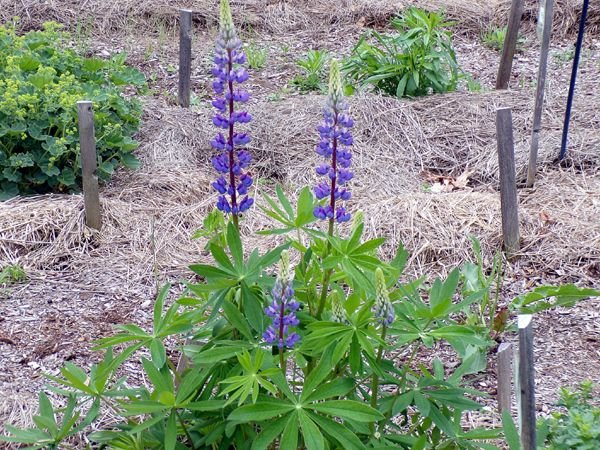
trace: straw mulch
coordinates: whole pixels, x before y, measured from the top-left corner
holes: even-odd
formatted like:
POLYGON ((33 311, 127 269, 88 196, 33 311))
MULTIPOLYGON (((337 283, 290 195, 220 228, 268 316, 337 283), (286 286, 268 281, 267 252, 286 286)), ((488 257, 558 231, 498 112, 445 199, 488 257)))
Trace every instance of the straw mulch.
MULTIPOLYGON (((492 24, 505 27, 511 0, 411 0, 338 0, 326 2, 318 0, 232 0, 232 4, 239 26, 279 33, 303 30, 314 27, 327 29, 333 26, 357 25, 361 26, 385 26, 391 18, 407 7, 414 6, 446 12, 449 19, 458 21, 455 32, 469 34, 479 34, 492 24)), ((204 26, 217 26, 217 0, 95 0, 0 0, 0 22, 8 21, 15 16, 21 17, 21 27, 25 30, 39 27, 45 21, 54 20, 65 24, 74 30, 79 24, 85 28, 92 26, 100 33, 126 32, 144 26, 154 26, 159 23, 174 26, 178 21, 178 8, 188 8, 194 10, 194 20, 204 26)), ((556 0, 554 33, 562 37, 576 33, 582 3, 577 0, 556 0)), ((523 16, 524 30, 532 30, 537 20, 538 0, 527 0, 523 16)), ((596 2, 591 2, 588 21, 588 32, 595 35, 600 31, 600 5, 596 2)))
MULTIPOLYGON (((560 38, 577 34, 582 10, 582 0, 554 0, 553 15, 553 35, 560 38)), ((538 20, 539 0, 525 0, 521 26, 523 31, 528 32, 534 31, 538 20)), ((589 3, 586 25, 586 33, 593 35, 597 35, 600 31, 600 3, 593 1, 589 3)), ((497 26, 506 26, 507 21, 511 4, 511 0, 498 0, 498 6, 495 11, 494 22, 497 26)))
MULTIPOLYGON (((517 167, 522 175, 528 155, 528 127, 531 104, 528 94, 515 92, 493 92, 476 95, 458 93, 411 102, 366 94, 352 99, 351 106, 356 123, 354 154, 355 177, 353 209, 365 209, 369 234, 382 234, 391 238, 387 251, 402 241, 412 253, 415 273, 430 266, 437 272, 463 261, 470 253, 469 233, 479 237, 490 252, 500 247, 499 199, 497 192, 497 159, 495 147, 494 109, 498 106, 513 106, 517 167), (469 184, 457 192, 437 194, 428 192, 426 184, 433 175, 453 177, 466 174, 469 184)), ((189 238, 216 199, 209 186, 212 176, 207 145, 213 132, 210 124, 210 109, 202 107, 193 111, 166 106, 160 100, 148 100, 145 123, 140 133, 142 170, 121 174, 102 191, 105 224, 100 234, 84 228, 81 196, 46 196, 13 200, 0 205, 0 261, 16 261, 33 270, 71 271, 87 282, 112 284, 118 280, 132 287, 154 286, 154 273, 186 275, 185 266, 201 257, 201 242, 191 243, 189 238)), ((547 172, 534 192, 521 191, 524 261, 535 265, 540 273, 554 273, 559 266, 586 279, 600 259, 600 229, 595 219, 600 212, 598 175, 588 177, 571 172, 547 172)), ((258 178, 256 197, 272 191, 274 183, 281 183, 292 194, 316 179, 312 168, 320 161, 313 150, 315 139, 314 127, 323 102, 322 96, 304 96, 275 103, 256 102, 250 109, 254 116, 252 151, 256 159, 253 169, 258 178)), ((589 139, 593 132, 575 126, 571 141, 579 143, 570 160, 577 167, 598 167, 598 137, 589 139)), ((540 149, 539 165, 549 167, 557 155, 560 115, 549 111, 540 149)), ((248 231, 264 228, 269 222, 255 210, 244 223, 248 231)), ((575 123, 598 123, 598 111, 582 108, 575 123)), ((264 247, 271 243, 258 240, 251 242, 264 247)))

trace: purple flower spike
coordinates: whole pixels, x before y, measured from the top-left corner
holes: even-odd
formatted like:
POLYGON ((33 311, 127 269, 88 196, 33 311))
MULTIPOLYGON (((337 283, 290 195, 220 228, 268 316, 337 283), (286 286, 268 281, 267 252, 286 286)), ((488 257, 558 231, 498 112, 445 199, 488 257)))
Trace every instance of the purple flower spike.
POLYGON ((348 147, 353 144, 353 138, 350 130, 354 125, 352 120, 347 113, 348 106, 344 99, 343 94, 340 70, 336 61, 332 61, 330 72, 330 82, 327 106, 324 111, 324 121, 317 129, 321 139, 316 148, 316 153, 325 158, 327 162, 316 167, 317 174, 328 179, 319 183, 314 189, 315 196, 318 200, 329 199, 328 204, 317 206, 314 210, 315 217, 322 220, 329 220, 331 224, 335 221, 339 223, 350 221, 351 216, 339 202, 349 200, 352 194, 345 188, 339 189, 353 178, 353 174, 350 169, 352 156, 348 147))
POLYGON ((219 210, 234 216, 234 222, 237 226, 237 216, 252 207, 253 199, 246 194, 254 181, 244 170, 252 160, 245 146, 251 139, 248 133, 235 131, 235 124, 247 124, 253 119, 247 111, 239 111, 235 109, 236 103, 246 103, 249 99, 249 93, 238 86, 248 80, 248 72, 242 65, 246 63, 246 57, 242 50, 242 42, 238 37, 234 25, 228 0, 221 0, 220 9, 220 30, 216 41, 213 74, 214 78, 213 87, 216 97, 210 102, 217 111, 213 118, 213 125, 222 130, 211 142, 212 147, 220 153, 212 159, 213 166, 222 175, 211 185, 220 195, 216 205, 219 210))
POLYGON ((280 270, 271 294, 273 299, 272 303, 264 309, 265 314, 272 319, 272 323, 263 334, 263 338, 267 344, 278 346, 281 349, 285 347, 290 348, 294 347, 301 338, 296 332, 290 332, 290 327, 295 327, 299 325, 296 313, 300 306, 298 302, 294 299, 293 280, 290 276, 289 257, 288 251, 284 250, 281 255, 280 266, 280 270))

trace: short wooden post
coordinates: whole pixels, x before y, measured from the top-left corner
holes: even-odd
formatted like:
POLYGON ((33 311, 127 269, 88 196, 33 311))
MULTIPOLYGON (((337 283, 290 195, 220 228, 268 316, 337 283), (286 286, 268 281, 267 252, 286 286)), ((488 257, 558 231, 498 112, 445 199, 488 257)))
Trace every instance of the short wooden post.
POLYGON ((516 183, 512 118, 511 108, 499 108, 496 112, 496 122, 500 185, 501 205, 502 224, 504 247, 509 257, 514 255, 519 251, 520 245, 518 210, 518 203, 516 183))
POLYGON ((511 411, 511 389, 513 352, 511 343, 501 343, 497 351, 497 391, 498 411, 501 415, 503 411, 511 411))
POLYGON ((192 18, 192 10, 182 9, 180 11, 180 34, 179 57, 179 73, 178 96, 179 105, 182 107, 189 107, 191 94, 191 40, 192 18))
POLYGON ((82 180, 84 197, 85 219, 86 225, 97 230, 101 229, 102 224, 97 173, 97 155, 95 139, 93 106, 91 101, 77 101, 78 112, 79 130, 81 157, 82 173, 82 180))
POLYGON ((536 450, 536 422, 535 399, 534 357, 533 352, 533 337, 532 314, 518 315, 519 345, 519 371, 518 369, 520 406, 519 419, 521 435, 521 443, 524 450, 536 450))
POLYGON ((496 84, 496 89, 507 89, 511 77, 513 61, 518 39, 518 35, 523 9, 524 0, 512 0, 507 29, 498 72, 496 84))
POLYGON ((552 27, 553 7, 553 0, 544 0, 542 4, 544 13, 543 24, 543 32, 537 83, 537 87, 535 103, 533 125, 526 186, 533 187, 535 180, 537 159, 541 127, 542 116, 547 68, 547 64, 552 27))

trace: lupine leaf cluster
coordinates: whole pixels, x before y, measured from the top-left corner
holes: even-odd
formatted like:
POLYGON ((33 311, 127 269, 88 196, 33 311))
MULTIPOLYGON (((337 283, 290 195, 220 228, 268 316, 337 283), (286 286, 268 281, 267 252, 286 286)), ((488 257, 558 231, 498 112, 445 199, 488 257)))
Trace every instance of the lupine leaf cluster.
MULTIPOLYGON (((329 95, 324 99, 324 123, 315 130, 315 142, 325 161, 316 172, 323 179, 314 191, 305 186, 293 201, 280 186, 261 200, 260 209, 277 224, 272 228, 261 230, 260 235, 279 236, 281 245, 266 251, 246 247, 239 227, 244 216, 255 212, 241 207, 247 194, 238 190, 246 169, 239 163, 243 149, 234 142, 247 132, 235 131, 240 112, 231 107, 248 96, 234 88, 247 77, 227 0, 221 0, 221 27, 215 51, 215 124, 225 130, 217 135, 215 168, 221 173, 216 183, 216 210, 196 237, 204 239, 212 261, 189 266, 197 278, 187 284, 183 294, 175 295, 167 284, 158 292, 149 328, 133 324, 118 325, 114 335, 97 340, 96 350, 104 352, 102 360, 87 371, 69 362, 51 379, 50 390, 68 399, 60 423, 47 396, 40 395, 40 413, 31 429, 6 428, 10 434, 0 440, 27 444, 32 448, 58 448, 80 431, 95 446, 124 449, 228 449, 243 450, 292 449, 496 449, 492 441, 501 437, 501 429, 463 429, 463 413, 481 408, 472 398, 485 395, 466 386, 464 377, 486 368, 482 356, 494 343, 486 326, 465 323, 463 319, 489 297, 491 283, 473 276, 473 266, 452 269, 446 277, 428 281, 425 277, 414 280, 403 275, 409 256, 401 244, 392 259, 382 260, 378 255, 385 238, 365 238, 364 214, 354 210, 348 190, 352 119, 342 91, 342 78, 336 63, 331 63, 329 95), (437 358, 427 365, 417 363, 416 355, 429 351, 438 342, 450 344, 459 363, 450 368, 437 358), (140 365, 144 376, 131 381, 119 376, 124 363, 140 365), (119 422, 100 431, 88 432, 107 410, 119 422), (177 354, 167 350, 174 341, 179 343, 177 354), (411 356, 401 359, 392 356, 399 353, 411 356)), ((574 289, 572 296, 590 293, 574 289)), ((518 302, 536 301, 526 296, 518 302)))

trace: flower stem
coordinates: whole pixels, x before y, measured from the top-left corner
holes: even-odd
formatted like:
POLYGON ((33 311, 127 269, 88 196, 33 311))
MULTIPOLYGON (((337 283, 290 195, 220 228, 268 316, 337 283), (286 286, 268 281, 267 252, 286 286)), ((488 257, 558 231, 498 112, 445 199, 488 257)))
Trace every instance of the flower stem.
MULTIPOLYGON (((371 406, 373 409, 377 409, 378 394, 379 384, 379 377, 375 372, 373 375, 371 389, 371 406)), ((385 344, 385 340, 387 331, 387 326, 383 325, 381 337, 383 342, 379 347, 376 361, 378 366, 381 361, 383 353, 383 348, 385 344)), ((375 422, 371 422, 369 426, 371 433, 375 433, 375 422)))
MULTIPOLYGON (((235 111, 235 107, 233 95, 234 90, 233 85, 233 80, 228 76, 229 106, 229 134, 228 138, 229 152, 228 150, 229 158, 229 183, 231 190, 231 200, 232 216, 233 222, 236 228, 239 232, 236 191, 234 168, 235 162, 234 143, 233 139, 234 135, 234 122, 231 120, 235 111)), ((232 50, 228 48, 228 74, 231 74, 233 70, 232 50)))
MULTIPOLYGON (((322 284, 322 288, 321 295, 317 312, 315 317, 320 320, 324 309, 326 302, 327 295, 329 287, 329 283, 334 269, 327 269, 325 272, 322 284)), ((333 237, 334 227, 334 218, 330 218, 329 223, 328 235, 333 237)), ((326 252, 323 258, 323 260, 328 256, 331 250, 331 244, 332 243, 328 242, 326 252)))

